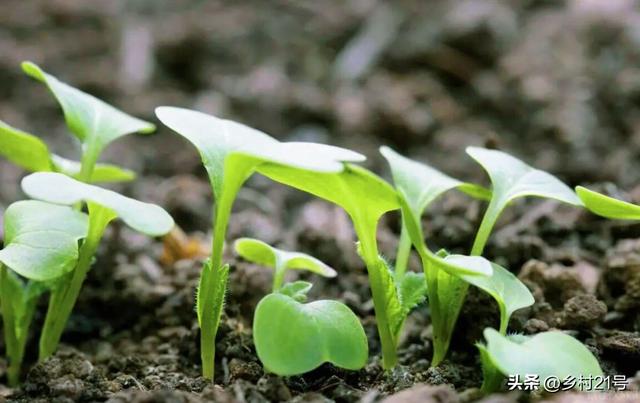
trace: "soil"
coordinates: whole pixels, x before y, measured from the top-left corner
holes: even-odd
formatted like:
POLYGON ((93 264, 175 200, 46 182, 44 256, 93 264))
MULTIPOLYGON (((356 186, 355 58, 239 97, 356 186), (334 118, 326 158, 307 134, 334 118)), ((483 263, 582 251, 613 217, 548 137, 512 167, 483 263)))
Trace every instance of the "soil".
MULTIPOLYGON (((383 143, 461 179, 487 184, 487 178, 462 151, 468 144, 501 148, 559 176, 570 185, 585 184, 628 201, 640 203, 640 5, 634 0, 548 2, 544 0, 490 1, 396 1, 354 0, 336 3, 271 1, 157 1, 3 0, 0 23, 0 117, 8 123, 42 136, 58 154, 71 157, 78 152, 50 95, 18 70, 21 60, 33 60, 61 78, 140 117, 154 120, 153 107, 165 104, 194 108, 238 120, 284 139, 329 142, 359 150, 370 157, 367 167, 389 177, 376 148, 383 143), (380 46, 368 53, 363 47, 374 36, 380 46), (363 62, 354 62, 357 51, 371 55, 363 62)), ((55 357, 34 365, 38 340, 29 341, 23 384, 15 390, 0 385, 0 402, 266 402, 472 402, 584 401, 584 395, 573 393, 545 396, 513 392, 483 397, 479 392, 481 374, 475 346, 485 326, 497 326, 497 308, 489 297, 473 289, 464 307, 447 361, 435 368, 429 367, 431 349, 428 307, 423 305, 410 316, 400 347, 400 366, 386 374, 381 369, 371 298, 364 267, 356 255, 352 225, 340 209, 256 177, 239 194, 227 239, 250 235, 283 248, 311 253, 336 268, 341 275, 331 280, 315 278, 311 298, 341 299, 361 317, 369 338, 372 359, 362 371, 350 372, 325 365, 306 375, 287 378, 266 374, 256 356, 251 337, 252 310, 271 285, 270 272, 226 254, 232 269, 224 315, 218 337, 215 385, 200 378, 198 332, 193 305, 201 258, 210 237, 211 192, 197 154, 192 147, 161 126, 154 136, 129 136, 111 145, 103 158, 139 171, 137 182, 114 187, 131 196, 163 205, 187 234, 174 234, 174 243, 151 240, 115 223, 108 231, 55 357)), ((588 345, 606 373, 630 376, 632 391, 640 386, 640 223, 607 221, 551 201, 527 200, 507 208, 488 245, 486 256, 514 271, 534 293, 536 304, 513 315, 510 331, 532 334, 551 329, 565 330, 588 345)), ((463 253, 468 251, 484 205, 450 191, 424 217, 429 245, 463 253)), ((0 208, 22 197, 18 184, 24 172, 0 161, 0 208)), ((398 236, 398 215, 390 213, 381 223, 378 236, 382 252, 392 259, 398 236)), ((638 394, 595 395, 593 401, 636 402, 638 394)), ((5 379, 6 362, 0 359, 0 383, 5 379)), ((37 329, 43 320, 41 309, 33 327, 37 329)))

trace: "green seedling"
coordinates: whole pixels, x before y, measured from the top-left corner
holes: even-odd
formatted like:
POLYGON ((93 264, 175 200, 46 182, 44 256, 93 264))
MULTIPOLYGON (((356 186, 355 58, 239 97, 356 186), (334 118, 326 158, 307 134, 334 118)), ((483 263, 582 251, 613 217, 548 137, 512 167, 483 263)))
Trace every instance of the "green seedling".
MULTIPOLYGON (((359 243, 358 251, 367 268, 374 306, 383 359, 383 367, 388 370, 397 364, 396 348, 401 328, 409 312, 424 299, 424 281, 414 275, 404 275, 402 283, 397 284, 394 275, 383 258, 379 255, 376 236, 378 222, 382 214, 400 208, 396 192, 390 185, 374 174, 363 168, 348 164, 343 172, 332 174, 315 174, 292 169, 286 170, 272 164, 263 164, 257 171, 274 180, 304 191, 339 205, 345 210, 352 220, 359 243)), ((491 267, 483 267, 490 272, 491 267)))
POLYGON ((235 241, 234 246, 237 253, 246 260, 258 264, 274 269, 272 292, 277 292, 283 285, 287 270, 305 270, 326 277, 334 277, 337 275, 336 271, 321 261, 309 255, 303 253, 287 251, 272 247, 266 243, 256 239, 248 238, 241 238, 235 241))
POLYGON ((568 377, 597 377, 603 374, 596 357, 581 343, 574 338, 559 331, 552 331, 540 333, 531 337, 515 335, 506 336, 493 329, 487 328, 484 332, 486 344, 478 344, 481 354, 483 368, 488 367, 496 372, 484 373, 483 392, 490 393, 500 389, 504 380, 504 376, 516 375, 523 379, 528 375, 538 375, 541 382, 550 377, 555 377, 561 381, 568 377))
POLYGON ((485 198, 490 197, 490 192, 478 186, 464 183, 448 176, 428 166, 406 158, 387 147, 382 147, 380 151, 389 163, 402 209, 403 223, 397 258, 403 262, 396 264, 396 278, 403 273, 412 243, 422 262, 433 330, 434 354, 432 360, 432 365, 437 365, 445 357, 462 303, 460 294, 466 290, 466 282, 460 278, 474 279, 478 283, 490 283, 493 270, 492 265, 483 258, 449 255, 443 251, 434 256, 425 243, 420 219, 428 206, 438 197, 449 190, 457 188, 478 197, 485 198))
POLYGON ((312 284, 302 281, 283 284, 286 271, 292 269, 305 270, 327 277, 334 277, 336 272, 318 259, 302 253, 285 251, 272 247, 265 243, 254 239, 243 238, 235 241, 235 250, 246 260, 275 269, 272 293, 263 298, 257 306, 254 318, 253 332, 254 342, 258 356, 267 370, 282 376, 296 375, 311 371, 327 361, 338 367, 354 370, 362 368, 366 363, 368 355, 367 339, 363 328, 355 314, 345 305, 336 301, 324 300, 305 303, 312 284))
POLYGON ((31 174, 22 180, 22 190, 32 198, 56 204, 75 206, 86 202, 88 214, 88 232, 79 249, 78 261, 72 271, 59 278, 51 287, 51 293, 44 325, 40 336, 39 359, 43 360, 54 353, 82 286, 105 229, 112 220, 119 217, 130 227, 149 236, 161 236, 170 231, 174 224, 172 218, 161 207, 131 199, 112 191, 78 181, 62 174, 41 172, 31 174))
MULTIPOLYGON (((81 163, 73 161, 51 153, 47 145, 37 137, 8 125, 0 120, 0 154, 16 165, 30 172, 58 172, 78 179, 81 169, 81 163)), ((90 183, 105 182, 122 182, 134 180, 135 175, 132 171, 109 164, 97 163, 90 178, 90 183)))
POLYGON ((87 215, 67 207, 32 200, 13 203, 4 212, 4 247, 0 252, 0 310, 2 315, 5 345, 9 364, 7 371, 9 384, 15 386, 18 382, 30 326, 39 296, 60 277, 72 271, 78 259, 78 242, 87 236, 88 228, 88 219, 87 215))
POLYGON ((157 117, 167 126, 190 141, 198 149, 209 177, 215 200, 213 229, 212 256, 204 264, 197 293, 197 312, 201 333, 201 356, 203 377, 213 380, 215 360, 215 340, 223 306, 229 267, 222 263, 225 235, 233 204, 239 190, 245 182, 262 164, 269 162, 285 170, 296 168, 310 172, 340 172, 343 168, 342 161, 363 161, 365 157, 350 150, 314 143, 280 142, 262 132, 241 124, 190 110, 170 107, 161 107, 156 110, 157 117))
POLYGON ((84 182, 111 181, 131 178, 131 173, 112 166, 101 166, 97 164, 100 154, 109 143, 129 133, 149 133, 155 130, 155 125, 126 114, 89 94, 85 93, 62 82, 53 76, 48 74, 31 62, 24 62, 21 67, 30 76, 46 85, 61 106, 67 126, 80 142, 82 147, 81 163, 62 159, 49 153, 48 148, 42 142, 26 133, 9 129, 4 124, 1 137, 5 137, 2 144, 3 154, 9 157, 17 164, 30 170, 63 172, 84 182), (6 133, 14 131, 10 136, 6 133))
POLYGON ((337 301, 323 300, 305 303, 306 294, 312 285, 306 282, 300 281, 284 285, 278 292, 270 294, 261 300, 256 309, 253 327, 254 342, 258 356, 267 370, 282 376, 296 375, 311 371, 326 362, 345 369, 354 370, 361 369, 366 364, 368 355, 367 338, 363 328, 356 315, 345 305, 337 301))
POLYGON ((576 195, 573 190, 549 173, 536 169, 513 157, 500 151, 468 146, 466 150, 468 154, 482 166, 490 177, 492 185, 492 196, 477 233, 471 251, 471 255, 482 255, 491 232, 504 208, 515 199, 527 196, 531 196, 554 199, 571 205, 583 207, 583 203, 576 195))
POLYGON ((534 304, 535 300, 529 289, 512 273, 503 267, 492 262, 493 274, 489 277, 481 276, 471 276, 464 274, 459 275, 462 279, 484 291, 494 298, 499 308, 500 314, 500 322, 499 331, 502 335, 506 334, 507 329, 511 315, 517 310, 528 307, 534 304))
POLYGON ((588 210, 600 216, 607 218, 625 220, 640 220, 640 206, 610 197, 593 191, 581 186, 575 187, 578 195, 588 210))

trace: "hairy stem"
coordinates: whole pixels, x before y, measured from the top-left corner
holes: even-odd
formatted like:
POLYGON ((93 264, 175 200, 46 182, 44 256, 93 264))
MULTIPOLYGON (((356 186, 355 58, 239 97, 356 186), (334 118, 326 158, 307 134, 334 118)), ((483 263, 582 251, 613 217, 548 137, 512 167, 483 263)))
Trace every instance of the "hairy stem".
POLYGON ((91 266, 92 261, 106 227, 111 220, 115 218, 115 214, 109 209, 90 203, 89 208, 89 232, 79 251, 78 263, 73 271, 61 281, 53 290, 50 297, 48 308, 39 343, 39 361, 42 361, 52 355, 56 350, 63 332, 74 306, 85 278, 91 266))
POLYGON ((353 218, 356 233, 360 241, 362 257, 367 268, 372 294, 375 314, 382 352, 383 362, 383 368, 386 370, 393 368, 397 363, 396 343, 390 328, 390 322, 387 313, 387 305, 386 288, 383 281, 381 271, 386 269, 384 263, 379 256, 377 247, 376 232, 377 223, 367 225, 356 218, 353 218))
POLYGON ((212 253, 209 265, 205 265, 201 274, 197 302, 198 316, 201 329, 201 353, 202 373, 204 378, 213 380, 215 369, 215 343, 224 301, 224 295, 226 291, 226 276, 223 272, 222 264, 226 232, 231 212, 232 206, 237 190, 231 189, 222 193, 219 201, 216 205, 213 225, 214 231, 212 243, 212 253))

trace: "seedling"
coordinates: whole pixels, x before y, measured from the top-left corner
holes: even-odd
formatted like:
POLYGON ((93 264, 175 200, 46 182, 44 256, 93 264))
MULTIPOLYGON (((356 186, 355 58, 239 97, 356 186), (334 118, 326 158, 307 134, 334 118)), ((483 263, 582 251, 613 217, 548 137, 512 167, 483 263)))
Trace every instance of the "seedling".
POLYGON ((490 234, 503 209, 515 199, 527 196, 533 196, 554 199, 572 205, 582 207, 583 203, 570 188, 554 176, 546 172, 534 168, 528 165, 512 156, 500 151, 474 147, 468 147, 465 151, 485 169, 492 182, 492 197, 476 235, 471 251, 471 255, 481 255, 488 240, 490 234))
POLYGON ((296 168, 310 172, 340 172, 343 168, 342 161, 361 161, 365 159, 362 155, 345 149, 314 143, 282 143, 264 133, 233 121, 220 119, 203 113, 172 107, 161 107, 156 110, 157 116, 164 124, 184 137, 198 149, 210 180, 215 200, 212 249, 211 258, 204 263, 197 293, 197 312, 201 333, 201 355, 203 377, 213 380, 215 360, 215 340, 223 305, 229 267, 221 263, 227 226, 234 201, 239 190, 248 178, 264 163, 269 162, 285 170, 296 168))
POLYGON ((72 271, 78 259, 78 242, 86 237, 88 229, 88 218, 85 214, 66 207, 33 200, 13 203, 4 212, 4 249, 0 250, 0 304, 3 321, 4 338, 9 364, 7 371, 9 384, 13 386, 18 383, 29 330, 38 298, 53 283, 62 276, 72 271))
POLYGON ((614 219, 629 220, 640 220, 640 206, 610 197, 593 191, 581 186, 575 187, 578 195, 586 207, 592 212, 603 217, 614 219))
POLYGON ((282 376, 301 374, 313 370, 325 362, 329 362, 336 366, 353 370, 362 368, 366 363, 368 355, 367 339, 363 328, 355 314, 345 305, 337 301, 323 300, 304 304, 312 284, 304 281, 283 284, 284 274, 291 269, 306 270, 327 277, 334 277, 336 272, 318 259, 302 253, 284 251, 257 240, 245 238, 236 241, 235 248, 239 255, 248 260, 274 269, 274 279, 272 293, 263 298, 257 306, 254 318, 253 331, 254 342, 258 356, 267 370, 282 376))
POLYGON ((446 354, 462 302, 459 294, 465 290, 465 281, 459 278, 474 279, 478 284, 490 283, 493 270, 492 265, 483 258, 448 255, 444 250, 434 255, 425 244, 421 221, 421 217, 426 209, 438 196, 451 189, 458 188, 479 197, 486 198, 491 193, 475 185, 464 183, 448 176, 428 166, 406 158, 387 147, 382 147, 381 152, 390 165, 402 209, 403 222, 397 257, 403 262, 396 264, 396 278, 404 272, 412 243, 421 259, 426 281, 431 320, 433 329, 434 354, 432 360, 433 365, 439 364, 446 354))
POLYGON ((396 348, 399 334, 406 317, 413 308, 424 299, 424 281, 415 276, 404 276, 402 284, 397 284, 393 274, 386 262, 378 253, 376 234, 379 219, 384 213, 400 208, 396 192, 390 185, 374 174, 363 168, 348 164, 343 172, 332 174, 317 174, 291 169, 286 170, 272 164, 263 164, 257 171, 274 180, 307 192, 341 206, 351 218, 359 241, 358 251, 367 268, 373 299, 378 331, 381 345, 384 369, 389 369, 397 364, 396 348))
POLYGON ((561 381, 570 376, 576 378, 583 377, 584 379, 602 376, 603 373, 596 358, 585 346, 573 337, 558 331, 543 332, 530 337, 516 335, 506 336, 493 329, 487 328, 484 333, 487 345, 478 344, 484 369, 485 365, 498 371, 484 374, 485 378, 482 389, 487 393, 499 390, 506 375, 518 376, 522 380, 527 375, 538 375, 541 382, 552 376, 561 381))
MULTIPOLYGON (((29 172, 59 172, 78 179, 81 169, 79 162, 67 159, 52 153, 44 142, 35 136, 10 126, 0 120, 0 155, 29 172)), ((109 164, 97 163, 90 178, 90 183, 105 182, 124 182, 133 180, 136 176, 132 171, 109 164)))
POLYGON ((21 67, 28 75, 45 84, 60 104, 68 127, 82 145, 82 154, 80 163, 63 159, 50 153, 46 145, 33 136, 9 127, 5 124, 2 125, 2 153, 15 163, 33 171, 54 171, 69 174, 84 182, 126 180, 132 177, 131 173, 110 165, 106 166, 97 165, 100 154, 109 143, 129 133, 149 133, 155 130, 155 126, 148 122, 135 118, 92 96, 68 85, 48 74, 31 62, 24 62, 21 67))
POLYGON ((305 270, 326 277, 334 277, 338 274, 333 269, 321 261, 309 255, 303 253, 286 251, 271 246, 257 239, 245 238, 241 238, 235 241, 234 246, 237 253, 246 260, 258 264, 274 269, 272 292, 277 292, 283 285, 287 270, 305 270))
POLYGON ((88 232, 79 249, 78 262, 72 271, 59 278, 51 287, 51 293, 44 325, 40 336, 39 359, 43 360, 55 352, 66 323, 70 315, 105 229, 112 220, 119 217, 130 227, 149 236, 160 236, 170 231, 174 224, 172 218, 159 206, 138 201, 121 195, 115 192, 81 182, 61 174, 40 172, 31 174, 22 180, 22 190, 32 198, 52 203, 71 206, 86 202, 88 213, 88 232))

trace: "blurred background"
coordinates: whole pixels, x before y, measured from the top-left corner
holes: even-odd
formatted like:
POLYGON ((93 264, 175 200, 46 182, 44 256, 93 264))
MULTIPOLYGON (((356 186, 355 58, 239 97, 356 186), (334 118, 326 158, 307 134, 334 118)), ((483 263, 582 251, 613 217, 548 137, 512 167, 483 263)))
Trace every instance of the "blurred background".
MULTIPOLYGON (((152 111, 161 104, 188 107, 241 121, 283 139, 312 140, 352 147, 370 156, 369 167, 385 172, 376 148, 384 143, 411 157, 426 161, 452 175, 468 180, 483 179, 483 174, 463 152, 467 144, 502 148, 541 168, 552 171, 572 184, 609 181, 630 192, 633 199, 640 197, 640 70, 640 2, 632 0, 513 1, 479 0, 320 1, 112 0, 2 0, 0 7, 0 120, 43 137, 59 154, 77 158, 76 146, 66 132, 59 108, 43 86, 29 79, 20 69, 20 61, 33 60, 50 73, 133 114, 157 122, 152 111)), ((134 136, 116 142, 103 156, 154 178, 201 172, 199 159, 191 146, 162 127, 148 139, 134 136)), ((17 179, 23 174, 3 161, 0 166, 3 201, 19 198, 17 179)))

